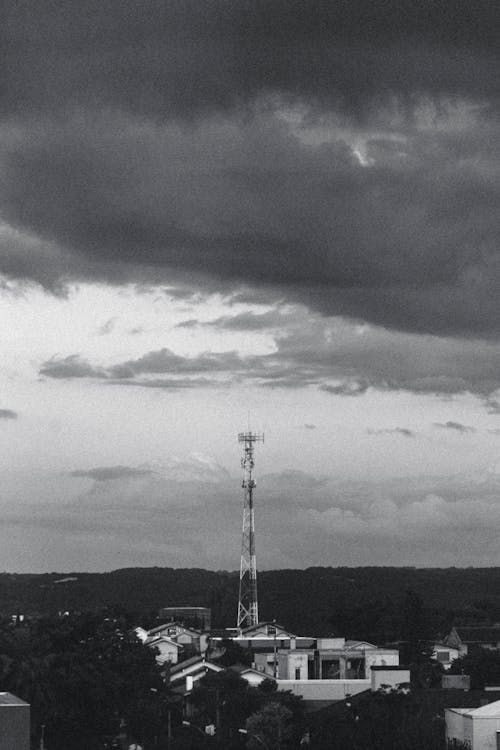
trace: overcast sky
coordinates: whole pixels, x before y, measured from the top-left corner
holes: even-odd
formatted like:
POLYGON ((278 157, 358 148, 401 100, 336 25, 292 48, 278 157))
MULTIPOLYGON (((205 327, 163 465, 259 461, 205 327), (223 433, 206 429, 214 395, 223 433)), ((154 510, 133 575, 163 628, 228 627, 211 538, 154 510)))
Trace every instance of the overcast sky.
POLYGON ((319 565, 498 565, 500 524, 500 9, 496 1, 374 0, 149 0, 4 0, 0 28, 2 63, 0 131, 0 442, 1 486, 0 569, 15 571, 107 570, 135 564, 236 569, 239 565, 242 504, 237 433, 249 426, 266 434, 257 451, 257 561, 261 568, 319 565))

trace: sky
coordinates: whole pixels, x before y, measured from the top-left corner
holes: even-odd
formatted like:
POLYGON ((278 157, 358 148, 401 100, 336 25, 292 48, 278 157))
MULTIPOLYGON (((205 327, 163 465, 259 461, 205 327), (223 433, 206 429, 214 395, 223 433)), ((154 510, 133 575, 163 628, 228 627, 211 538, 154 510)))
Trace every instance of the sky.
POLYGON ((487 566, 500 564, 500 250, 500 8, 495 1, 251 0, 104 0, 5 0, 0 27, 2 62, 0 125, 0 512, 0 571, 103 571, 129 566, 203 567, 232 570, 239 568, 242 507, 239 432, 249 428, 266 434, 256 451, 257 566, 262 569, 333 565, 487 566))

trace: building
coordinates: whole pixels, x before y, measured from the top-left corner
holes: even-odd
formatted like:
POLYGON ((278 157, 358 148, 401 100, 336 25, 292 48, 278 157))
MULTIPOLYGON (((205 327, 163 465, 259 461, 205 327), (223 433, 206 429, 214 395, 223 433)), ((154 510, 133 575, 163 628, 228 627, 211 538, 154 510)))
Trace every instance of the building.
POLYGON ((446 737, 447 745, 450 749, 459 743, 471 750, 497 750, 500 746, 500 700, 473 709, 469 708, 445 708, 446 737))
POLYGON ((30 705, 12 694, 7 692, 0 692, 0 750, 30 750, 30 705))
POLYGON ((367 642, 351 641, 338 637, 311 639, 290 638, 287 648, 275 648, 271 651, 261 648, 253 654, 255 667, 269 675, 280 679, 321 680, 370 679, 370 669, 374 666, 399 666, 399 652, 395 649, 380 648, 367 642), (302 641, 310 641, 310 647, 296 645, 302 641))
POLYGON ((162 666, 166 661, 176 665, 180 660, 189 658, 197 654, 206 653, 208 645, 208 636, 194 629, 177 622, 168 622, 148 630, 140 627, 135 628, 134 632, 144 645, 158 650, 157 661, 162 666))
POLYGON ((470 627, 454 626, 444 642, 446 646, 457 649, 459 656, 467 655, 480 648, 491 650, 500 650, 500 625, 493 626, 478 626, 470 627))
POLYGON ((434 643, 432 647, 432 658, 439 662, 445 670, 449 669, 455 659, 459 658, 460 652, 458 648, 441 643, 434 643))

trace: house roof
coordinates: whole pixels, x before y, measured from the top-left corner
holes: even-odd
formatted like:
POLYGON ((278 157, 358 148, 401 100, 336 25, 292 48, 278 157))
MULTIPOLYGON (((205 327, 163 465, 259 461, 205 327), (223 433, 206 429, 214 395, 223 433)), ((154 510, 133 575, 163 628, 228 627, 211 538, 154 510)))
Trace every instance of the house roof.
POLYGON ((234 664, 236 665, 231 665, 228 669, 241 675, 247 673, 253 673, 258 675, 264 679, 270 677, 263 672, 248 666, 239 664, 234 664))
POLYGON ((288 635, 292 635, 281 625, 275 622, 271 621, 264 621, 248 627, 241 630, 243 636, 244 635, 254 632, 257 632, 269 626, 276 628, 276 631, 281 631, 288 635))
POLYGON ((199 631, 193 628, 187 627, 181 623, 177 621, 172 621, 174 622, 169 622, 155 627, 149 630, 148 633, 151 634, 157 633, 169 628, 176 627, 186 632, 192 633, 196 635, 200 635, 201 631, 199 631))
POLYGON ((149 646, 157 644, 159 642, 166 642, 174 646, 178 649, 182 649, 184 647, 175 641, 171 639, 166 636, 159 635, 157 636, 148 637, 144 642, 144 645, 149 646))
POLYGON ((0 692, 0 705, 21 705, 25 706, 29 705, 29 704, 11 693, 7 692, 0 692))
POLYGON ((467 714, 473 717, 500 717, 500 700, 487 704, 478 708, 468 710, 467 714))
POLYGON ((172 666, 169 672, 170 678, 170 682, 174 683, 182 679, 188 675, 196 675, 197 673, 211 671, 218 672, 223 671, 224 668, 199 656, 196 656, 172 666))
POLYGON ((456 626, 454 629, 462 642, 468 642, 472 643, 477 642, 500 642, 500 626, 482 626, 466 627, 456 626))
POLYGON ((188 667, 197 663, 200 662, 200 663, 205 662, 205 658, 201 655, 196 655, 182 661, 171 667, 170 673, 174 674, 182 671, 188 667))

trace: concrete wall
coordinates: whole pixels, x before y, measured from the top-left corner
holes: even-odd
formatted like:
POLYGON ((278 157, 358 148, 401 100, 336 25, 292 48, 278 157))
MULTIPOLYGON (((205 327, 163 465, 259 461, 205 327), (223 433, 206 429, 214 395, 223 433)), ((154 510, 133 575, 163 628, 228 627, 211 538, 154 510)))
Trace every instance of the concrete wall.
POLYGON ((446 739, 447 743, 452 740, 456 740, 463 743, 464 737, 464 717, 463 712, 450 708, 446 708, 445 711, 446 739))
POLYGON ((470 675, 446 675, 442 675, 441 684, 443 689, 447 689, 470 690, 470 675))
POLYGON ((346 696, 353 695, 364 691, 370 689, 371 681, 367 679, 365 680, 287 680, 277 679, 278 690, 289 690, 294 694, 302 697, 307 701, 329 701, 333 702, 344 700, 346 696))
POLYGON ((395 650, 393 651, 387 651, 367 650, 364 651, 365 661, 365 667, 367 676, 369 676, 371 667, 374 666, 399 666, 399 652, 395 650))
POLYGON ((291 652, 278 654, 278 672, 277 676, 282 679, 292 680, 296 680, 296 670, 299 670, 299 680, 308 680, 308 657, 307 653, 293 651, 291 652))
POLYGON ((317 650, 342 649, 345 647, 345 637, 339 637, 337 638, 318 638, 316 644, 317 642, 317 650))
POLYGON ((472 745, 472 750, 496 750, 497 747, 496 740, 497 731, 500 731, 500 717, 479 717, 471 719, 468 717, 464 717, 464 739, 468 739, 468 728, 471 727, 472 745))
POLYGON ((397 670, 387 667, 387 669, 377 669, 371 671, 371 691, 378 691, 382 686, 387 685, 392 688, 396 688, 400 685, 405 684, 410 682, 410 669, 397 669, 397 670))

